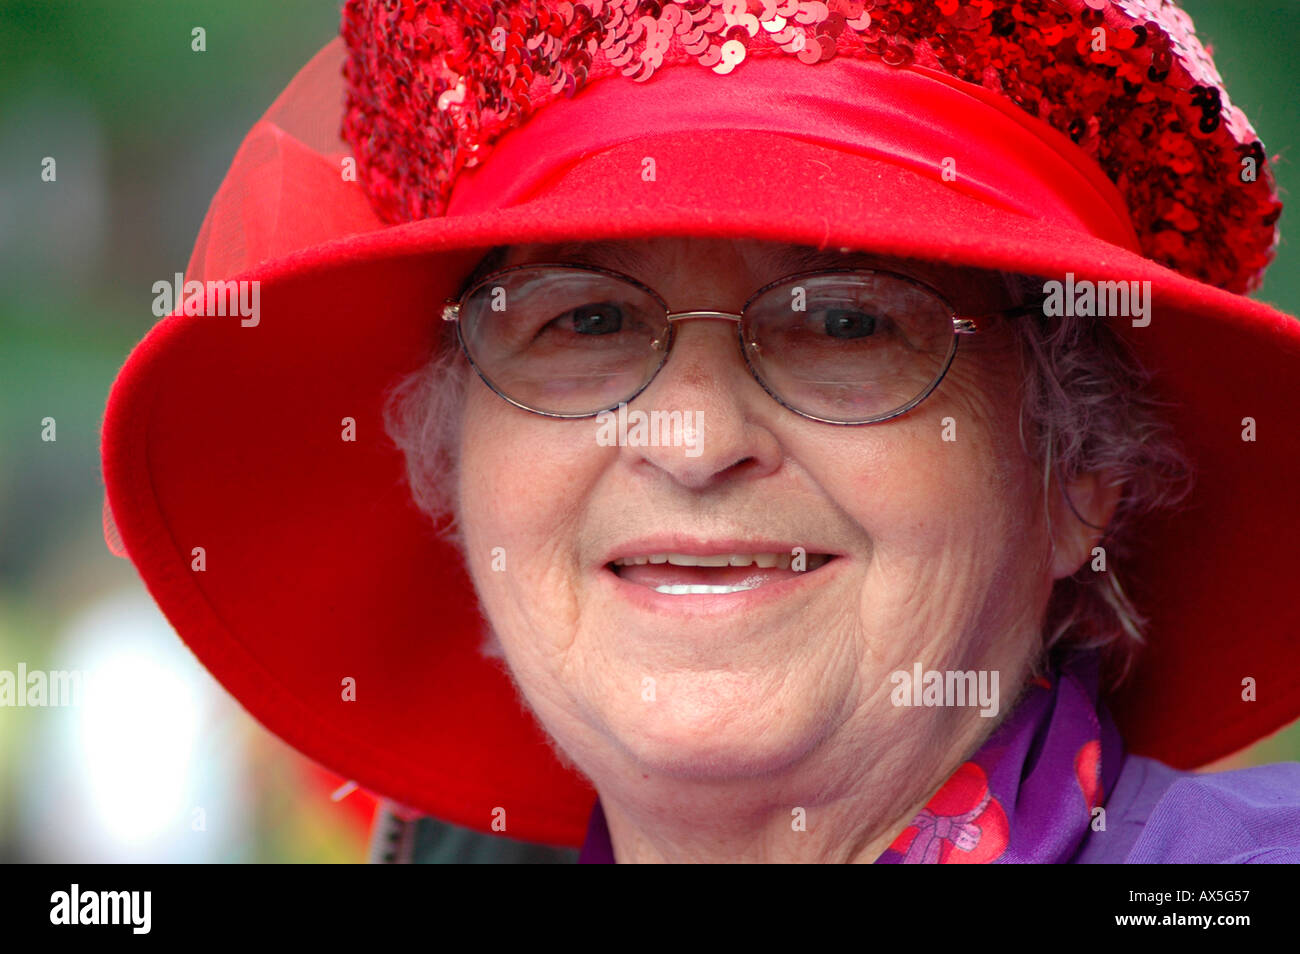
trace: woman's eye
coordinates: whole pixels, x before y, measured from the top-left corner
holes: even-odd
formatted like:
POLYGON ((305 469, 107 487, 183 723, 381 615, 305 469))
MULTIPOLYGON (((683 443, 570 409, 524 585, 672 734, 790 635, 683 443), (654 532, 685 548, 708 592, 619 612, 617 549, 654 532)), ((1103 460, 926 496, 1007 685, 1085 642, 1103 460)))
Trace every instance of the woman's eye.
POLYGON ((861 338, 873 335, 876 331, 877 318, 870 314, 850 309, 828 309, 824 321, 825 332, 829 337, 845 339, 861 338))
POLYGON ((581 335, 603 335, 616 333, 622 329, 623 317, 621 309, 614 305, 606 304, 594 304, 575 308, 560 321, 564 325, 570 325, 573 331, 581 335))

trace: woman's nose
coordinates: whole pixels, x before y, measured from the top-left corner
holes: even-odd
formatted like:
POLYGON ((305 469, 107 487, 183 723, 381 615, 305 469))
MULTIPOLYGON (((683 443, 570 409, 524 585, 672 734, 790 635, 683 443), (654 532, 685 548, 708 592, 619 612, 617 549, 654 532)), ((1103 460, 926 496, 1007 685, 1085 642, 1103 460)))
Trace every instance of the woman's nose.
MULTIPOLYGON (((679 483, 698 491, 743 475, 758 478, 778 468, 781 458, 778 441, 768 425, 771 417, 762 401, 780 409, 751 376, 740 351, 736 322, 727 319, 689 318, 675 323, 675 337, 668 359, 648 388, 629 404, 628 412, 640 410, 654 420, 676 422, 680 413, 682 440, 653 442, 630 449, 647 464, 672 476, 679 483)), ((661 429, 651 436, 663 435, 661 429)))

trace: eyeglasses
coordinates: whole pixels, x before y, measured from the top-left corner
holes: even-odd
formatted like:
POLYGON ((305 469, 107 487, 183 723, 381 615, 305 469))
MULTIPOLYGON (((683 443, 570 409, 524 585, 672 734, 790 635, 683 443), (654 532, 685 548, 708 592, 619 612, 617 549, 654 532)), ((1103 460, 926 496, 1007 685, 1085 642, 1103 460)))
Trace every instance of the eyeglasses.
POLYGON ((700 319, 734 321, 742 356, 752 376, 773 399, 795 413, 819 422, 848 425, 877 423, 902 415, 928 397, 937 387, 953 361, 960 337, 978 332, 977 318, 959 317, 941 294, 921 281, 890 271, 866 269, 808 271, 783 278, 756 290, 738 314, 718 311, 671 312, 663 298, 644 284, 619 272, 587 265, 526 264, 494 271, 444 303, 442 318, 456 322, 459 345, 481 379, 504 400, 527 411, 554 418, 588 418, 630 402, 647 388, 668 360, 680 321, 700 319))

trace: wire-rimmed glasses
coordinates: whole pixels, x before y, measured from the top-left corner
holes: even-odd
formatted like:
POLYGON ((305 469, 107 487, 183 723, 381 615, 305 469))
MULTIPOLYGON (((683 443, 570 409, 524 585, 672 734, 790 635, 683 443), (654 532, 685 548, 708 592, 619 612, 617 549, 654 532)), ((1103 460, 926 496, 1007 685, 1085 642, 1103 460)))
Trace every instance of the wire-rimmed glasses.
POLYGON ((919 404, 936 389, 953 361, 960 338, 978 331, 978 319, 959 316, 940 292, 915 278, 886 270, 861 268, 809 270, 768 283, 748 298, 739 314, 719 311, 672 311, 657 292, 630 276, 597 266, 544 263, 512 266, 492 272, 443 305, 443 319, 456 322, 459 344, 478 375, 499 396, 524 410, 555 418, 588 418, 630 402, 649 386, 670 356, 679 321, 724 320, 735 323, 740 350, 751 375, 770 396, 790 410, 812 420, 841 425, 871 424, 897 417, 919 404))

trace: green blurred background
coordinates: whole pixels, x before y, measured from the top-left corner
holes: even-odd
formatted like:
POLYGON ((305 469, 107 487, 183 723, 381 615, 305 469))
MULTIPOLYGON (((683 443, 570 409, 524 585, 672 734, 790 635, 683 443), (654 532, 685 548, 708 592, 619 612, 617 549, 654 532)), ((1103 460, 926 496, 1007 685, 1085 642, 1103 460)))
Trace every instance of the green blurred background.
MULTIPOLYGON (((76 725, 74 713, 35 709, 0 710, 0 860, 363 860, 372 799, 360 791, 335 801, 330 793, 342 781, 315 769, 251 720, 194 662, 156 612, 129 562, 110 555, 102 536, 98 435, 107 392, 119 366, 152 324, 152 282, 183 270, 203 214, 243 136, 303 63, 338 32, 340 4, 329 0, 0 0, 0 668, 50 669, 108 647, 130 645, 163 667, 140 684, 140 704, 107 729, 76 725), (163 754, 158 765, 130 761, 147 741, 163 754), (57 183, 40 181, 43 156, 57 156, 57 183), (58 441, 39 440, 44 417, 57 419, 58 441), (206 53, 191 51, 191 29, 206 29, 206 53), (176 705, 193 710, 182 726, 171 725, 176 705)), ((1300 131, 1294 64, 1300 43, 1300 3, 1295 0, 1185 0, 1202 38, 1211 45, 1233 101, 1245 110, 1265 143, 1286 201, 1298 179, 1290 148, 1300 131)), ((1300 252, 1284 241, 1259 296, 1295 315, 1300 309, 1300 252)), ((1216 767, 1300 758, 1299 723, 1216 767)))

